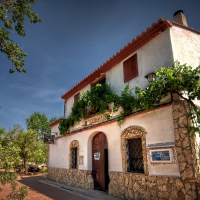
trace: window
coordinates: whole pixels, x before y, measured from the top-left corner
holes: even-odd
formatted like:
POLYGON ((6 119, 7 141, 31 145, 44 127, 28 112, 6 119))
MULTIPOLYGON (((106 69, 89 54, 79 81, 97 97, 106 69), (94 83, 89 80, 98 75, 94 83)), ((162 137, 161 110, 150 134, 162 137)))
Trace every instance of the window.
POLYGON ((96 80, 92 83, 92 87, 98 84, 100 84, 104 86, 106 83, 106 78, 104 74, 103 76, 96 80))
POLYGON ((79 159, 79 142, 77 140, 73 140, 70 144, 69 153, 69 157, 68 155, 69 161, 69 168, 74 169, 78 169, 79 167, 79 161, 78 163, 79 159))
POLYGON ((71 168, 76 169, 77 167, 77 148, 73 148, 71 149, 72 153, 72 164, 71 168))
POLYGON ((76 93, 78 94, 74 95, 74 104, 78 101, 80 94, 81 93, 76 93))
POLYGON ((125 61, 123 63, 124 79, 124 83, 125 83, 138 76, 138 69, 137 54, 134 54, 134 55, 125 61))
POLYGON ((127 171, 129 172, 140 173, 144 173, 143 155, 142 152, 142 142, 141 138, 136 138, 132 139, 128 139, 126 144, 127 154, 127 171))

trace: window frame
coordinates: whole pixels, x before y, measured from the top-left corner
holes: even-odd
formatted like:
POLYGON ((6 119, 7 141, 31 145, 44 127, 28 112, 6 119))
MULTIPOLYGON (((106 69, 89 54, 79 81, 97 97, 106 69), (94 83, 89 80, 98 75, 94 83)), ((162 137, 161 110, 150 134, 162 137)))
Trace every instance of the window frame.
POLYGON ((76 104, 79 99, 80 95, 80 92, 79 92, 75 95, 74 96, 74 104, 76 104))
MULTIPOLYGON (((121 143, 122 161, 122 171, 125 173, 129 173, 131 172, 127 172, 127 163, 126 158, 127 160, 126 140, 128 139, 137 138, 141 138, 142 140, 142 153, 143 157, 144 173, 137 173, 139 174, 143 174, 147 175, 149 174, 148 165, 147 155, 146 142, 146 136, 147 132, 146 131, 143 127, 137 126, 130 126, 128 127, 122 131, 121 136, 121 143)), ((137 174, 136 172, 135 174, 137 174)))
POLYGON ((126 164, 127 168, 127 172, 134 173, 144 173, 144 163, 143 159, 142 144, 142 138, 140 137, 136 138, 130 138, 126 140, 126 150, 127 156, 126 154, 127 158, 126 160, 127 162, 126 164), (139 162, 141 163, 142 160, 142 169, 137 170, 133 170, 133 168, 137 168, 137 169, 139 168, 138 161, 137 162, 136 166, 133 164, 134 160, 140 160, 139 162), (136 147, 136 145, 130 146, 132 142, 133 143, 134 143, 138 141, 139 140, 140 140, 139 147, 140 148, 139 150, 140 152, 138 153, 137 149, 133 147, 136 147), (132 141, 135 140, 134 142, 132 141), (134 149, 134 153, 133 151, 134 149))
POLYGON ((138 64, 137 53, 136 53, 129 58, 123 62, 123 71, 124 79, 124 83, 126 83, 131 80, 137 77, 138 75, 138 64))
POLYGON ((75 148, 71 148, 72 153, 71 154, 72 158, 70 159, 72 159, 71 166, 72 169, 77 169, 77 150, 78 152, 77 147, 73 147, 75 148))
POLYGON ((69 157, 68 155, 69 161, 69 169, 78 170, 79 166, 79 142, 77 140, 73 140, 70 144, 69 151, 69 157), (76 164, 75 168, 74 168, 72 160, 73 160, 73 149, 76 149, 75 160, 76 158, 76 164))

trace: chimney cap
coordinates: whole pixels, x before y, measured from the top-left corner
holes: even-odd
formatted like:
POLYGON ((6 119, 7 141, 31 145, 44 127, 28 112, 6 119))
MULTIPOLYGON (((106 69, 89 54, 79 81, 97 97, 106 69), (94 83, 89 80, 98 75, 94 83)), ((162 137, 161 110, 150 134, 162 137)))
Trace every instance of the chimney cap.
POLYGON ((178 10, 174 13, 174 17, 175 16, 180 13, 184 13, 183 10, 178 10))

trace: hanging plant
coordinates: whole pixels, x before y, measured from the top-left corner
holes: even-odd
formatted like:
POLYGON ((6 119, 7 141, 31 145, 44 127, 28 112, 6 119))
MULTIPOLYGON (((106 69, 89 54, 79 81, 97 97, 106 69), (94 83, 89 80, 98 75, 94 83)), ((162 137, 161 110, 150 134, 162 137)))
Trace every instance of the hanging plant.
MULTIPOLYGON (((73 105, 72 110, 72 111, 69 117, 60 121, 59 126, 59 130, 61 135, 63 135, 69 132, 69 128, 73 126, 76 122, 80 122, 81 120, 82 119, 91 116, 95 114, 105 113, 109 106, 112 102, 116 102, 118 100, 118 96, 111 90, 110 85, 104 84, 106 85, 97 84, 96 85, 92 87, 90 91, 83 92, 79 98, 79 100, 73 105)), ((113 109, 113 111, 118 110, 116 107, 117 103, 113 109)))

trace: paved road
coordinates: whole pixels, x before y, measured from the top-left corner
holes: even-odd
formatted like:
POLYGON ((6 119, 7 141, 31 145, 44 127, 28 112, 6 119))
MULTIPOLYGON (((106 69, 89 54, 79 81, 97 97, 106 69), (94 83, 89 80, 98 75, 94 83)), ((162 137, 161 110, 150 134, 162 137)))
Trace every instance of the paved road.
POLYGON ((62 184, 52 181, 44 179, 41 178, 43 177, 24 177, 18 181, 30 188, 30 189, 42 194, 52 199, 57 200, 105 200, 119 200, 119 199, 111 197, 106 193, 101 191, 93 190, 85 190, 78 188, 73 187, 62 184))

